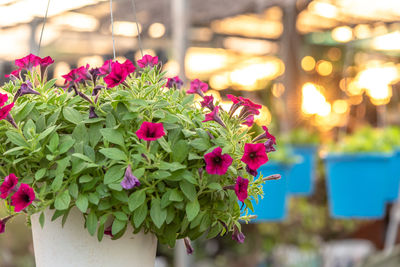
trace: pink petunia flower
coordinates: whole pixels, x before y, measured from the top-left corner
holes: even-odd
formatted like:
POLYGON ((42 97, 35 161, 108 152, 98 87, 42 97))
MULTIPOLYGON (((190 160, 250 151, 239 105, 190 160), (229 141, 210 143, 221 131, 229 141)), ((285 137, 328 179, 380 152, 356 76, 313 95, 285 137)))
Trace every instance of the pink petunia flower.
POLYGON ((140 68, 144 68, 148 66, 152 68, 153 67, 158 64, 158 57, 156 56, 154 57, 150 55, 147 54, 143 56, 142 59, 138 60, 137 62, 140 68))
POLYGON ((230 94, 228 94, 227 96, 234 104, 238 104, 243 102, 242 101, 240 98, 230 94))
POLYGON ((241 124, 248 126, 248 127, 252 127, 252 126, 254 123, 254 115, 251 115, 247 117, 247 119, 241 124))
POLYGON ((253 139, 253 143, 263 139, 267 139, 272 141, 272 144, 276 145, 276 140, 275 136, 274 136, 271 134, 266 126, 262 126, 262 128, 264 131, 265 132, 261 134, 253 139))
POLYGON ((204 96, 203 101, 200 102, 201 106, 204 107, 208 107, 211 111, 214 110, 215 106, 214 108, 214 97, 211 95, 207 96, 204 96))
POLYGON ((9 113, 14 106, 14 102, 13 102, 9 104, 0 108, 0 120, 6 119, 9 115, 9 113))
POLYGON ((91 78, 89 71, 89 64, 85 65, 87 66, 82 66, 78 68, 72 70, 67 74, 62 76, 65 80, 64 86, 69 89, 70 88, 74 86, 78 83, 80 82, 91 78))
POLYGON ((110 236, 112 238, 114 238, 114 235, 112 233, 112 226, 108 226, 104 231, 104 234, 110 236))
POLYGON ((166 87, 170 89, 174 87, 179 90, 183 85, 183 81, 178 77, 180 76, 176 76, 172 78, 168 78, 168 80, 166 84, 166 87))
POLYGON ((245 235, 240 231, 236 225, 234 225, 234 231, 232 235, 232 240, 234 240, 238 242, 239 243, 243 243, 245 239, 245 235))
POLYGON ((228 154, 222 154, 222 149, 221 147, 217 147, 211 152, 204 155, 204 157, 206 164, 206 169, 207 173, 212 174, 220 175, 224 175, 233 161, 232 157, 228 154))
POLYGON ((124 82, 128 76, 129 75, 135 71, 135 68, 131 61, 127 60, 122 64, 117 61, 116 62, 112 64, 111 72, 104 79, 104 80, 109 88, 112 88, 124 82))
POLYGON ((41 60, 41 58, 33 54, 29 54, 29 55, 24 57, 20 59, 15 60, 15 65, 22 69, 26 69, 30 71, 36 66, 40 64, 41 60))
POLYGON ((215 121, 225 128, 227 127, 225 125, 219 116, 218 114, 219 110, 219 106, 216 106, 213 110, 213 111, 205 115, 205 120, 201 121, 204 122, 211 121, 215 121))
POLYGON ((236 181, 235 188, 235 193, 237 196, 239 200, 239 201, 244 202, 245 198, 246 200, 248 196, 248 188, 249 180, 241 177, 242 176, 238 176, 236 181))
POLYGON ((15 212, 19 212, 29 206, 35 199, 35 194, 33 189, 27 184, 22 183, 19 188, 17 192, 11 197, 11 205, 14 206, 14 210, 15 212))
POLYGON ((242 162, 246 163, 249 167, 249 168, 253 170, 257 170, 260 166, 268 162, 268 158, 264 144, 261 143, 257 144, 246 143, 244 147, 244 154, 242 158, 241 159, 242 162))
POLYGON ((2 107, 8 100, 8 96, 9 95, 5 94, 0 93, 0 107, 2 107))
POLYGON ((49 56, 43 58, 39 58, 39 61, 41 76, 42 81, 46 73, 48 66, 54 63, 54 60, 49 56))
POLYGON ((138 138, 146 141, 153 141, 158 139, 162 137, 166 134, 162 123, 155 123, 144 121, 138 131, 136 131, 136 136, 137 134, 138 138))
POLYGON ((9 78, 14 81, 18 79, 20 76, 20 74, 22 70, 21 68, 18 69, 13 71, 9 74, 7 74, 6 73, 5 78, 9 78))
POLYGON ((124 189, 128 190, 138 186, 141 184, 137 177, 134 176, 130 165, 128 165, 123 179, 121 183, 121 185, 124 189))
POLYGON ((99 71, 101 75, 107 75, 111 72, 112 66, 114 63, 113 64, 112 59, 108 59, 110 60, 106 60, 102 66, 102 67, 99 68, 99 71))
POLYGON ((194 79, 196 80, 191 81, 190 88, 187 92, 189 94, 196 94, 196 93, 203 97, 204 97, 204 93, 208 90, 208 86, 206 83, 202 82, 198 79, 194 79))
POLYGON ((17 185, 18 183, 18 179, 15 175, 14 173, 11 173, 7 176, 6 176, 3 182, 0 186, 0 194, 1 192, 0 198, 5 199, 6 199, 17 185))

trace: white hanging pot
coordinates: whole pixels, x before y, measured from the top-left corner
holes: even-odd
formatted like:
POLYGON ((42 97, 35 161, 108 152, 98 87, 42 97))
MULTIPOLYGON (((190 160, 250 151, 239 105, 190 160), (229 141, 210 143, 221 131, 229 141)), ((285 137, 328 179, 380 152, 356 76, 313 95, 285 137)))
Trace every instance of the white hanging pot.
POLYGON ((51 219, 54 211, 46 211, 44 227, 42 229, 39 222, 39 214, 33 215, 31 219, 36 266, 39 267, 154 267, 157 245, 157 238, 152 234, 145 234, 141 232, 137 234, 132 234, 133 230, 130 224, 125 234, 119 240, 112 240, 108 236, 104 236, 103 240, 99 242, 96 236, 90 236, 88 232, 84 227, 84 219, 82 213, 74 207, 70 212, 63 228, 61 222, 61 217, 52 222, 51 219))

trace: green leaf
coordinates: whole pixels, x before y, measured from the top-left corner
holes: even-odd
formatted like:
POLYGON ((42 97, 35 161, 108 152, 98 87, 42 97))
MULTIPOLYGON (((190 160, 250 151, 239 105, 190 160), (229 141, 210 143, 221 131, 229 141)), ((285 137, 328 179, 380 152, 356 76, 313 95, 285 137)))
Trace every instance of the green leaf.
POLYGON ((157 140, 158 142, 161 146, 167 153, 171 153, 172 152, 171 149, 170 145, 168 143, 165 139, 166 138, 162 137, 157 140))
POLYGON ((204 156, 201 156, 196 154, 192 152, 189 152, 188 160, 202 159, 204 156))
POLYGON ((91 210, 91 211, 87 217, 86 222, 86 226, 88 230, 89 234, 93 236, 95 234, 98 222, 97 216, 96 215, 94 211, 95 210, 91 210))
POLYGON ((73 138, 69 136, 67 137, 63 139, 65 140, 62 140, 59 148, 59 154, 61 154, 65 153, 70 150, 75 143, 75 141, 76 140, 72 139, 73 138))
POLYGON ((125 172, 124 166, 120 165, 116 165, 107 170, 107 171, 104 177, 104 184, 108 185, 109 184, 115 183, 121 180, 122 180, 123 177, 125 172))
POLYGON ((56 150, 59 144, 59 136, 56 132, 55 135, 54 133, 50 139, 48 147, 50 151, 54 153, 56 150))
POLYGON ((146 196, 145 192, 144 190, 140 190, 133 193, 129 196, 128 205, 129 205, 129 209, 132 213, 134 211, 145 202, 146 196))
POLYGON ((45 138, 51 133, 53 132, 56 127, 57 126, 51 126, 41 133, 39 135, 37 139, 39 141, 45 138))
POLYGON ((190 142, 190 144, 191 146, 200 151, 204 151, 208 149, 211 145, 209 141, 206 139, 201 138, 197 138, 190 142))
POLYGON ((66 190, 60 194, 58 194, 55 200, 55 201, 54 205, 57 210, 64 210, 68 209, 71 199, 69 192, 69 190, 66 190))
POLYGON ((125 145, 124 139, 122 134, 118 131, 110 128, 104 128, 106 129, 101 129, 100 131, 105 140, 114 144, 120 145, 120 146, 124 147, 125 145))
POLYGON ((87 211, 88 205, 89 204, 87 196, 82 194, 79 194, 79 195, 75 203, 79 210, 83 213, 85 213, 87 211))
POLYGON ((45 217, 43 212, 42 211, 39 218, 39 222, 41 226, 41 228, 43 228, 45 220, 45 217))
POLYGON ((63 180, 64 175, 62 174, 64 173, 61 173, 57 174, 55 178, 54 178, 52 183, 51 185, 51 189, 55 191, 57 191, 61 188, 63 180))
POLYGON ((73 124, 78 124, 83 121, 83 117, 80 112, 71 107, 65 107, 63 110, 63 114, 64 118, 70 122, 75 123, 73 124))
POLYGON ((101 148, 99 152, 101 153, 108 158, 115 160, 127 161, 127 157, 125 153, 122 151, 116 148, 103 148, 102 150, 101 148))
POLYGON ((25 139, 20 133, 12 131, 7 131, 6 134, 9 140, 13 143, 18 146, 26 147, 30 147, 28 143, 27 143, 25 139))
POLYGON ((46 173, 47 169, 45 168, 41 168, 43 169, 39 169, 35 174, 35 179, 38 180, 42 179, 46 173))
POLYGON ((86 175, 81 176, 79 179, 79 183, 85 183, 89 182, 93 180, 93 177, 89 175, 86 174, 86 175))
POLYGON ((142 205, 135 211, 133 216, 134 226, 137 228, 141 225, 146 218, 147 217, 148 209, 147 203, 145 203, 142 205))
POLYGON ((184 200, 183 196, 181 192, 175 188, 176 189, 171 190, 170 192, 169 199, 170 201, 174 201, 179 202, 184 200))
POLYGON ((165 221, 165 220, 167 216, 167 212, 166 210, 161 208, 161 200, 157 198, 156 198, 151 201, 151 203, 150 216, 152 220, 157 228, 161 228, 161 227, 165 221))
POLYGON ((93 160, 88 157, 87 156, 80 153, 73 153, 72 156, 83 160, 88 162, 93 163, 93 160))
POLYGON ((112 227, 112 234, 115 235, 119 233, 120 231, 124 229, 127 223, 127 221, 121 221, 117 219, 116 218, 113 222, 112 227))
POLYGON ((18 111, 14 117, 15 121, 19 122, 25 119, 28 114, 30 114, 33 109, 34 108, 36 103, 34 102, 27 102, 27 103, 19 112, 18 111))
POLYGON ((57 78, 53 78, 55 79, 52 79, 46 82, 47 83, 43 86, 42 90, 44 91, 47 91, 49 89, 54 86, 54 85, 57 80, 57 78))
POLYGON ((181 164, 177 162, 170 163, 162 161, 159 166, 159 169, 163 170, 167 170, 172 171, 172 172, 177 170, 186 168, 186 165, 181 164))
POLYGON ((212 183, 208 184, 208 185, 207 187, 214 190, 222 190, 222 188, 220 184, 218 183, 214 183, 216 182, 212 183))
POLYGON ((121 221, 126 221, 128 220, 128 216, 123 212, 119 211, 115 212, 114 213, 115 218, 121 221))
POLYGON ((79 189, 77 184, 76 183, 72 183, 71 185, 70 183, 69 190, 70 194, 73 198, 77 199, 78 197, 79 189))
POLYGON ((194 94, 190 94, 186 96, 185 97, 182 102, 182 104, 183 106, 187 104, 192 103, 194 100, 194 94))
POLYGON ((197 195, 196 189, 194 185, 185 180, 184 180, 180 182, 180 187, 185 196, 191 201, 194 201, 196 199, 197 195))
POLYGON ((100 200, 100 198, 98 194, 96 193, 90 193, 88 197, 88 200, 95 205, 99 205, 98 204, 100 200))
POLYGON ((174 152, 172 155, 173 161, 179 162, 179 163, 183 162, 186 159, 189 152, 189 146, 186 140, 179 140, 174 146, 174 152))
POLYGON ((189 202, 186 206, 186 211, 187 217, 189 221, 190 222, 196 217, 200 210, 200 205, 197 199, 196 199, 193 201, 189 202))

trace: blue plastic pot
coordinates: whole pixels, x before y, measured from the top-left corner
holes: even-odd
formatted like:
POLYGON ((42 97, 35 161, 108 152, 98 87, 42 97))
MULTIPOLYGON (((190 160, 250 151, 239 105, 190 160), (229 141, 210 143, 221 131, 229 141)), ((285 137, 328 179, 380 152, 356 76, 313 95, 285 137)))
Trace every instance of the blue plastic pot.
POLYGON ((385 203, 387 200, 387 185, 390 180, 392 159, 392 154, 380 153, 369 153, 363 154, 331 154, 326 157, 327 188, 329 200, 330 212, 333 217, 371 218, 383 217, 385 210, 385 203))
POLYGON ((396 150, 393 154, 392 161, 392 166, 391 171, 392 171, 389 181, 388 179, 387 192, 387 198, 388 202, 393 202, 397 200, 399 192, 400 182, 400 150, 396 150))
POLYGON ((257 170, 265 177, 274 174, 280 174, 281 178, 278 180, 270 180, 265 182, 263 186, 264 197, 263 199, 259 198, 258 205, 253 199, 252 203, 254 208, 254 212, 257 216, 255 222, 276 221, 282 220, 286 217, 287 213, 287 194, 288 190, 287 185, 287 180, 288 174, 290 170, 290 166, 280 163, 271 161, 261 167, 257 170))
POLYGON ((316 166, 317 146, 293 146, 292 149, 293 153, 302 157, 302 161, 294 165, 290 172, 288 179, 288 189, 290 194, 299 195, 309 195, 313 193, 314 188, 315 174, 316 166))

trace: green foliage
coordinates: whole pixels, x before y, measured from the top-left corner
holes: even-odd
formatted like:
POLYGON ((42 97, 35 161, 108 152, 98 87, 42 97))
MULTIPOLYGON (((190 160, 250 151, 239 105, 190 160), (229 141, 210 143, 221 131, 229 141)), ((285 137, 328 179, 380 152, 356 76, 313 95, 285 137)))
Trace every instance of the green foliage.
POLYGON ((310 129, 308 128, 300 127, 298 128, 292 129, 284 138, 289 144, 301 146, 302 145, 318 145, 320 142, 320 138, 319 133, 315 130, 310 129))
POLYGON ((393 149, 393 144, 384 136, 389 134, 385 133, 382 129, 376 129, 369 127, 363 127, 356 131, 351 135, 345 137, 337 143, 329 145, 332 152, 351 153, 378 152, 391 152, 393 149))
MULTIPOLYGON (((241 216, 248 214, 248 207, 240 208, 236 197, 232 191, 223 188, 234 184, 238 175, 250 180, 248 197, 255 198, 262 194, 261 179, 256 180, 245 172, 245 165, 240 161, 245 143, 251 142, 251 138, 239 120, 230 117, 226 111, 221 110, 220 115, 227 128, 213 122, 202 123, 207 110, 197 108, 194 102, 194 96, 175 89, 168 90, 164 87, 166 80, 156 67, 137 72, 126 80, 124 85, 101 91, 96 102, 92 93, 94 89, 93 83, 80 84, 78 90, 92 100, 98 118, 89 119, 89 102, 71 92, 54 86, 55 79, 43 84, 32 82, 40 95, 26 95, 19 97, 11 113, 18 126, 18 130, 4 120, 0 122, 0 152, 3 156, 0 163, 0 177, 12 172, 34 188, 38 200, 26 210, 28 214, 40 213, 49 208, 54 211, 53 219, 63 216, 65 223, 70 209, 76 207, 84 214, 86 228, 91 235, 96 235, 100 241, 103 237, 106 218, 113 217, 112 232, 116 239, 120 237, 130 223, 136 231, 154 232, 160 242, 173 247, 177 238, 188 237, 194 240, 208 231, 211 237, 231 231, 241 216), (233 157, 233 164, 223 176, 211 175, 198 169, 204 169, 204 155, 218 146, 233 157), (162 138, 148 144, 137 137, 135 133, 144 121, 162 122, 167 134, 162 138), (133 172, 142 184, 131 190, 124 190, 120 185, 129 164, 133 172)), ((20 86, 20 81, 6 83, 2 88, 12 98, 20 86)), ((100 77, 96 84, 104 84, 100 77)))

